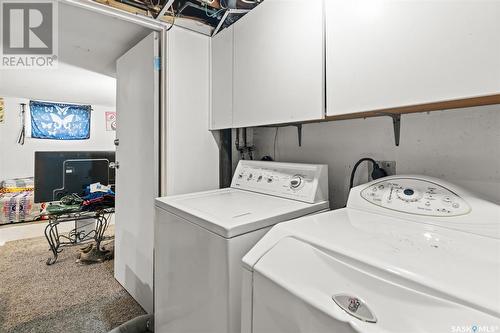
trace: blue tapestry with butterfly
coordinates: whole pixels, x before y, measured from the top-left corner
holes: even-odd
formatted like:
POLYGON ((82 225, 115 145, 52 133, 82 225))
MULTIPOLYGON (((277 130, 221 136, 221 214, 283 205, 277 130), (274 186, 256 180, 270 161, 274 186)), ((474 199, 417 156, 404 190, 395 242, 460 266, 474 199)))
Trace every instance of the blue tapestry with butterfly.
POLYGON ((90 129, 91 105, 81 105, 54 103, 35 101, 30 101, 31 123, 31 136, 35 138, 65 140, 81 140, 90 138, 90 129))

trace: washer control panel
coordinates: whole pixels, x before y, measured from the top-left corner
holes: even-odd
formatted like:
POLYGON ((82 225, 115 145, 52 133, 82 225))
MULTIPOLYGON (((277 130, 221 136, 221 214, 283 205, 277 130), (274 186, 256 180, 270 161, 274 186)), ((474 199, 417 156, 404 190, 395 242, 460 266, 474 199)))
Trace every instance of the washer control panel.
POLYGON ((326 165, 318 165, 291 163, 286 163, 255 161, 240 161, 233 177, 231 187, 287 198, 314 203, 317 199, 317 193, 321 182, 329 181, 319 178, 326 177, 326 165))
POLYGON ((423 180, 408 178, 391 178, 393 179, 373 183, 369 186, 361 191, 361 197, 373 204, 389 209, 406 213, 431 216, 454 216, 466 214, 470 212, 470 207, 466 201, 450 190, 437 184, 423 180))

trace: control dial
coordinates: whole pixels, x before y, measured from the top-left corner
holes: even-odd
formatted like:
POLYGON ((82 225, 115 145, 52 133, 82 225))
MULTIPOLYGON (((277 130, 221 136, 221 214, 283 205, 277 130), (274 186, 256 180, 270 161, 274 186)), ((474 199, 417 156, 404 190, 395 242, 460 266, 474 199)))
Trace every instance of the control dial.
POLYGON ((399 189, 397 194, 400 199, 407 202, 415 202, 421 199, 422 195, 421 192, 415 189, 411 188, 405 188, 401 190, 400 191, 399 189))
POLYGON ((467 202, 457 194, 446 188, 434 182, 421 179, 402 177, 400 178, 394 178, 373 183, 361 191, 361 197, 375 205, 396 211, 417 215, 432 216, 436 217, 447 216, 456 216, 468 214, 471 209, 467 202))
POLYGON ((290 188, 295 189, 296 189, 300 188, 303 184, 303 180, 302 176, 298 175, 295 175, 291 178, 290 183, 290 188))

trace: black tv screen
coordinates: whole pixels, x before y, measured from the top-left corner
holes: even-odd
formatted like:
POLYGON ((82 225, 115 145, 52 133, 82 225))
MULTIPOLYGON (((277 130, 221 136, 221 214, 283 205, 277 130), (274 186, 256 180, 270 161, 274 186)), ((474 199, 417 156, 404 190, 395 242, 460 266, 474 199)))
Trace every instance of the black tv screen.
POLYGON ((74 193, 82 196, 86 187, 91 184, 99 182, 104 185, 112 185, 114 188, 115 178, 115 169, 110 168, 109 164, 115 161, 115 151, 41 151, 35 153, 35 184, 34 199, 36 203, 55 201, 60 200, 63 196, 74 193))

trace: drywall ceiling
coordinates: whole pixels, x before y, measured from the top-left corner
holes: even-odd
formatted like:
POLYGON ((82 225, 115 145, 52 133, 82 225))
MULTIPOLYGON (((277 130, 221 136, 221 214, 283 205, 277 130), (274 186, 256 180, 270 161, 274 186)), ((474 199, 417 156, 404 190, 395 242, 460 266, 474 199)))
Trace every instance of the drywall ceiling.
POLYGON ((150 30, 139 25, 68 4, 59 1, 59 58, 62 62, 99 73, 114 77, 116 73, 116 60, 128 50, 151 32, 150 30))
POLYGON ((24 69, 20 70, 6 69, 0 70, 0 97, 17 97, 49 101, 75 103, 109 106, 114 107, 116 95, 116 80, 115 78, 60 62, 57 69, 24 69))

